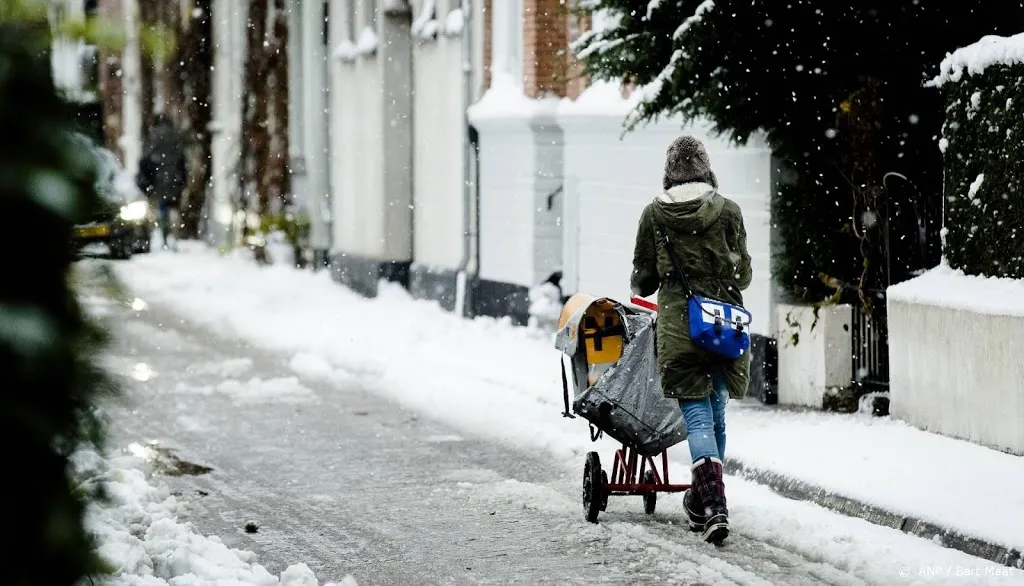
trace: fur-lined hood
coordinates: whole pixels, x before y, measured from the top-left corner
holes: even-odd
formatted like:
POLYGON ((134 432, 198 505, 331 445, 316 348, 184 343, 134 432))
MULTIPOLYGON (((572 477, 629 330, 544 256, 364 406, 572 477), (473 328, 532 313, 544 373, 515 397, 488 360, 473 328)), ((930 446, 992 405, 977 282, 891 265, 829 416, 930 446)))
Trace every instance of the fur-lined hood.
POLYGON ((663 192, 655 201, 657 210, 670 229, 688 233, 702 233, 720 218, 726 201, 711 184, 700 182, 692 182, 675 186, 663 192))

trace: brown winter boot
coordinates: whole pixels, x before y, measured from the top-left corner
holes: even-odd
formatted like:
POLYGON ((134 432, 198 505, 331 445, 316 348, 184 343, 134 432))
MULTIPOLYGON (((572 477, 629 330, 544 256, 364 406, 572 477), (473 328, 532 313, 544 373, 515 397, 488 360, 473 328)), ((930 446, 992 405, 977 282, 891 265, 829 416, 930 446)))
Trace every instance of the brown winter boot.
POLYGON ((707 457, 693 464, 692 470, 694 478, 694 485, 704 507, 705 518, 702 536, 703 540, 719 545, 726 539, 729 533, 728 513, 724 487, 722 462, 718 459, 707 457))
POLYGON ((697 532, 703 531, 706 520, 705 509, 700 497, 697 493, 697 482, 695 473, 690 488, 684 492, 683 503, 690 531, 697 532))

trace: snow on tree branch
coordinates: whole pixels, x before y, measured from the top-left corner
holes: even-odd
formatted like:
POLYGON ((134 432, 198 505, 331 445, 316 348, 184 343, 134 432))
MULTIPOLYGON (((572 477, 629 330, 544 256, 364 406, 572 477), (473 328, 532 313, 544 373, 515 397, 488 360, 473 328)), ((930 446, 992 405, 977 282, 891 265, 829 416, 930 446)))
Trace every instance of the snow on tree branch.
POLYGON ((596 53, 604 53, 621 45, 639 38, 642 35, 636 34, 632 34, 627 37, 609 40, 605 39, 600 39, 580 46, 585 46, 585 48, 576 53, 577 58, 584 59, 596 53))
MULTIPOLYGON (((669 62, 655 78, 651 83, 641 89, 641 95, 637 107, 627 118, 627 126, 633 126, 645 116, 645 106, 652 104, 660 97, 665 87, 666 82, 674 75, 680 63, 690 58, 689 54, 682 49, 675 49, 669 62)), ((692 16, 688 17, 674 32, 672 37, 674 41, 679 41, 693 26, 701 21, 704 15, 715 7, 715 0, 704 0, 697 8, 692 16)))
POLYGON ((706 0, 698 6, 693 15, 687 18, 676 30, 673 34, 673 39, 676 40, 680 39, 693 25, 701 21, 704 14, 711 10, 715 7, 715 0, 706 0))
POLYGON ((647 7, 646 18, 648 20, 650 20, 654 11, 661 7, 661 0, 650 0, 647 7))

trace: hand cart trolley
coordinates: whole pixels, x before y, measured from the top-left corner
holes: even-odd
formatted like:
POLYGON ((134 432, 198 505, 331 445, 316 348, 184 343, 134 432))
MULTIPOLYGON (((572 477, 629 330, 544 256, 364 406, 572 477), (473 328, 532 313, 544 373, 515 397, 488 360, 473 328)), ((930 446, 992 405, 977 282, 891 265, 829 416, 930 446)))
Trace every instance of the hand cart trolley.
POLYGON ((663 397, 656 365, 655 346, 655 323, 657 306, 634 296, 629 307, 608 298, 598 298, 581 293, 568 298, 559 318, 556 346, 563 354, 561 361, 564 407, 563 417, 573 418, 577 415, 589 420, 591 440, 595 442, 605 434, 618 441, 620 446, 613 455, 610 477, 602 466, 599 454, 592 450, 585 457, 582 490, 584 514, 587 521, 596 523, 600 512, 606 510, 609 496, 631 495, 642 496, 645 514, 654 514, 659 493, 678 493, 688 489, 690 484, 671 484, 666 449, 686 439, 685 424, 677 402, 663 397), (569 363, 574 392, 571 413, 566 357, 569 363))

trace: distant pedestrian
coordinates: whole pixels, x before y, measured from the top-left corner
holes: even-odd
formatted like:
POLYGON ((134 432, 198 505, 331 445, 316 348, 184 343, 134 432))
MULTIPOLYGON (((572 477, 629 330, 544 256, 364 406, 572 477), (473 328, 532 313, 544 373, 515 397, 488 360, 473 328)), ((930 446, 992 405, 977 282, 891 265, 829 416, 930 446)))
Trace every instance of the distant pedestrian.
POLYGON ((644 208, 638 228, 631 281, 632 292, 644 298, 658 291, 657 352, 664 396, 678 400, 686 423, 692 466, 692 487, 684 494, 684 506, 691 530, 703 532, 704 540, 719 543, 728 535, 728 514, 723 477, 725 445, 725 411, 730 397, 742 398, 749 381, 749 354, 737 359, 724 358, 696 345, 690 338, 688 296, 673 267, 672 256, 665 250, 660 231, 668 231, 669 242, 695 294, 742 307, 742 293, 752 281, 751 263, 740 206, 721 195, 704 145, 692 136, 679 137, 668 149, 662 194, 644 208))
POLYGON ((163 240, 163 249, 172 248, 176 250, 180 232, 180 206, 187 180, 187 171, 184 138, 166 114, 160 113, 155 116, 154 125, 150 132, 140 161, 138 182, 149 197, 151 204, 158 209, 158 220, 163 240), (173 245, 169 242, 172 235, 174 239, 173 245))

